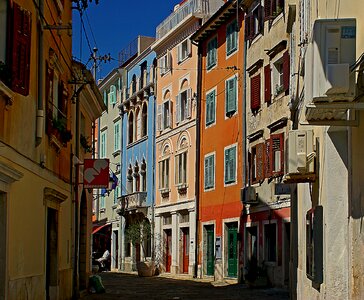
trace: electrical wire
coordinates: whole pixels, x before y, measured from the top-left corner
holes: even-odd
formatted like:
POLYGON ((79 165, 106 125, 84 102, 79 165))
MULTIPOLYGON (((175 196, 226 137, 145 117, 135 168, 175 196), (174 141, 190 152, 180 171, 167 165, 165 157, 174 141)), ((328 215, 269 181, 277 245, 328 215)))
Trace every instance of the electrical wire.
POLYGON ((85 11, 86 19, 87 22, 90 29, 91 34, 95 45, 98 49, 98 46, 93 32, 88 16, 87 11, 85 11))

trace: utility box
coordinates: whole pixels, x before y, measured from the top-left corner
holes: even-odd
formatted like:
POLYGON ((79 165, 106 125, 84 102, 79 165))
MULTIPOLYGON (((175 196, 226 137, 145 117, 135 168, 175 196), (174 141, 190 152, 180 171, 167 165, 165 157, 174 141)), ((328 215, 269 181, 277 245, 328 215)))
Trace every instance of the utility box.
POLYGON ((352 101, 355 99, 355 89, 356 77, 355 73, 350 71, 350 66, 354 64, 356 60, 356 19, 320 19, 315 21, 312 34, 312 39, 308 46, 306 55, 305 66, 305 88, 306 98, 315 102, 352 101))

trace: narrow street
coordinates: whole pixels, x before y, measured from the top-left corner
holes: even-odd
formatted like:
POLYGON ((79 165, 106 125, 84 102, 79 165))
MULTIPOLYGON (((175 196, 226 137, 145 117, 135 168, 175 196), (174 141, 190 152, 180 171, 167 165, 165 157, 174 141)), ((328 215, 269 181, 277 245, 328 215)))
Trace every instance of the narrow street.
POLYGON ((124 299, 165 300, 169 299, 174 300, 206 299, 231 300, 243 299, 246 300, 280 300, 289 299, 288 291, 280 289, 249 289, 245 284, 229 284, 225 282, 220 283, 212 282, 207 280, 184 278, 178 278, 166 277, 165 275, 153 277, 139 277, 133 274, 108 272, 99 274, 107 292, 103 294, 90 294, 82 298, 82 300, 88 300, 103 299, 107 300, 116 299, 124 299))

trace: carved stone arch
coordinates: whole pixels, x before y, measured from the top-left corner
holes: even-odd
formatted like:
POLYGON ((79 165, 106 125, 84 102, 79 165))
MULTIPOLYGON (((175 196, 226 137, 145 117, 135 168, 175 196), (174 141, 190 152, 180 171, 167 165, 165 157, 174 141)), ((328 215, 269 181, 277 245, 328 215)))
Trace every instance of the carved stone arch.
POLYGON ((164 92, 163 97, 163 101, 171 98, 171 93, 169 89, 168 89, 164 92))
POLYGON ((177 142, 177 151, 188 148, 191 144, 191 140, 189 132, 185 131, 179 135, 177 142))
POLYGON ((188 78, 187 80, 186 78, 182 80, 180 87, 180 91, 186 90, 189 86, 188 78))
POLYGON ((147 135, 148 127, 148 105, 147 101, 143 101, 141 108, 142 113, 141 118, 142 118, 141 127, 142 125, 141 132, 141 136, 143 137, 147 135))

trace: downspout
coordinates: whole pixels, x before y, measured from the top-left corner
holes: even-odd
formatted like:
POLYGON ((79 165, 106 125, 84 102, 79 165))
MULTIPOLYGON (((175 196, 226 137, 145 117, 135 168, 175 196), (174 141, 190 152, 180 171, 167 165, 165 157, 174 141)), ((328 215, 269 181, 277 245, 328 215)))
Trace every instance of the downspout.
MULTIPOLYGON (((152 219, 151 234, 152 256, 152 262, 156 261, 155 260, 155 240, 154 236, 155 232, 155 188, 156 190, 155 184, 156 170, 155 172, 156 160, 156 154, 155 156, 156 148, 156 144, 157 143, 153 142, 152 151, 153 151, 152 156, 153 165, 152 176, 152 192, 153 190, 152 197, 152 219)), ((153 126, 152 129, 153 133, 153 137, 152 141, 156 141, 156 135, 155 120, 153 119, 153 123, 152 121, 153 126)), ((156 114, 156 99, 155 94, 154 92, 153 99, 154 97, 153 108, 153 116, 154 119, 155 118, 156 114)), ((157 84, 156 81, 156 75, 154 79, 153 77, 154 86, 155 88, 157 84)), ((155 72, 154 70, 153 74, 153 76, 155 72)))
POLYGON ((44 115, 43 102, 44 92, 43 87, 44 75, 44 55, 43 34, 43 30, 42 17, 44 14, 44 5, 43 0, 38 0, 39 12, 38 40, 38 80, 38 99, 37 104, 36 127, 36 146, 40 145, 42 140, 44 128, 44 115))
POLYGON ((196 100, 197 104, 196 119, 196 157, 195 172, 196 176, 195 187, 195 196, 196 194, 195 202, 196 218, 195 223, 196 221, 195 240, 195 257, 194 274, 194 278, 197 278, 198 269, 199 239, 198 241, 199 235, 199 201, 200 169, 200 139, 201 141, 200 132, 200 124, 201 102, 202 76, 202 50, 199 44, 192 41, 192 43, 198 47, 198 65, 197 88, 197 95, 196 100))
MULTIPOLYGON (((124 136, 124 116, 123 107, 121 103, 118 107, 119 108, 119 112, 121 125, 121 138, 120 149, 121 147, 120 156, 120 192, 122 198, 123 192, 123 158, 124 148, 123 144, 124 136)), ((124 271, 124 267, 123 269, 124 264, 122 261, 123 257, 122 256, 122 247, 124 247, 122 241, 124 234, 123 229, 124 231, 123 224, 123 218, 124 218, 122 213, 119 214, 120 219, 119 232, 119 270, 124 271)), ((119 71, 119 76, 121 76, 120 72, 119 71)), ((99 203, 99 200, 97 200, 97 203, 99 203)), ((100 128, 100 126, 97 127, 100 128)), ((122 103, 122 98, 121 101, 122 103)))

